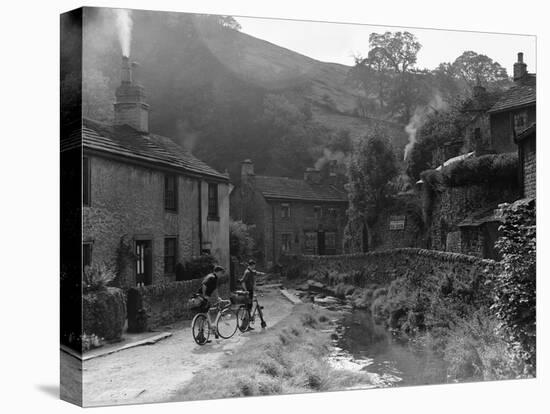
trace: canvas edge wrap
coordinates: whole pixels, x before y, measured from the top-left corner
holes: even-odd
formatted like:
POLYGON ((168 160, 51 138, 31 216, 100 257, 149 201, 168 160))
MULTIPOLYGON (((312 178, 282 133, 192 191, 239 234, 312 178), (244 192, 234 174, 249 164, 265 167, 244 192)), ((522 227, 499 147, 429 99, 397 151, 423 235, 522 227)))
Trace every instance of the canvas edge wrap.
POLYGON ((82 59, 83 7, 60 14, 60 270, 60 392, 60 399, 82 406, 82 349, 81 345, 82 325, 82 148, 82 59))

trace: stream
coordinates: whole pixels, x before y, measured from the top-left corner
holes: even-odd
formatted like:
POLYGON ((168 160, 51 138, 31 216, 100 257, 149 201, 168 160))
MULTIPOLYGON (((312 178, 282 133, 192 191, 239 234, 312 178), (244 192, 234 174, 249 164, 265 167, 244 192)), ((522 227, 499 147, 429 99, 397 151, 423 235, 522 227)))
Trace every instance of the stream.
POLYGON ((376 386, 401 386, 439 384, 447 383, 446 364, 443 360, 421 346, 414 344, 407 340, 398 338, 382 326, 374 322, 370 312, 361 310, 354 310, 345 313, 343 318, 338 321, 337 329, 338 339, 333 340, 334 349, 331 358, 331 362, 336 368, 352 370, 363 370, 372 374, 376 386))

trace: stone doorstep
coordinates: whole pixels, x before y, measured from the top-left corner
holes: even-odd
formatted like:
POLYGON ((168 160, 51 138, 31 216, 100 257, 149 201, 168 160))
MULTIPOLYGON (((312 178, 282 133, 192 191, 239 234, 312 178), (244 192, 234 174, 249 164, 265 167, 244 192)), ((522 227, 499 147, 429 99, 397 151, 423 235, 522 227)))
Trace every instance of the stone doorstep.
POLYGON ((86 355, 80 355, 73 350, 61 344, 61 350, 78 359, 84 362, 96 358, 108 355, 128 349, 140 346, 156 344, 154 343, 172 336, 172 332, 162 332, 162 333, 143 339, 128 343, 119 347, 106 349, 97 351, 86 355))

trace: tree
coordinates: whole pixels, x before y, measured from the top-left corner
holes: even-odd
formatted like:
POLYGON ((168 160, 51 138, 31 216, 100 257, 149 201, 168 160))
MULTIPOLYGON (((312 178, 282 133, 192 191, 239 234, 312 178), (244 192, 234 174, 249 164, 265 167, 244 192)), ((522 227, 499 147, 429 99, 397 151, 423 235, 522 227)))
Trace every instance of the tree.
POLYGON ((386 32, 382 34, 372 33, 369 37, 369 51, 366 58, 359 56, 355 57, 355 65, 350 72, 350 78, 358 84, 364 91, 365 97, 358 102, 358 113, 366 115, 372 107, 368 100, 374 100, 379 110, 384 113, 388 113, 392 116, 396 114, 408 120, 412 108, 425 98, 427 87, 421 80, 426 76, 423 72, 415 71, 414 68, 421 45, 413 34, 406 32, 386 32))
POLYGON ((485 86, 498 85, 509 81, 506 69, 502 67, 499 63, 494 61, 488 56, 471 51, 464 51, 450 66, 450 70, 453 76, 462 80, 472 89, 478 82, 485 86))
POLYGON ((348 195, 349 199, 348 222, 345 231, 345 250, 351 252, 358 252, 363 250, 367 247, 363 245, 363 227, 367 230, 367 245, 372 247, 373 235, 372 227, 385 204, 390 191, 390 182, 397 175, 398 170, 393 150, 389 144, 389 140, 385 131, 376 128, 374 131, 358 142, 351 158, 348 169, 348 195))

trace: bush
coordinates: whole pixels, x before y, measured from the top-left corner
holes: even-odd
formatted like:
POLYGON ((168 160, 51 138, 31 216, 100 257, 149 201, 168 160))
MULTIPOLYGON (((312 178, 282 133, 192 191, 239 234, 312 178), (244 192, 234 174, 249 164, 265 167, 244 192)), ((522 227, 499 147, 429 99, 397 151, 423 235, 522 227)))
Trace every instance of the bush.
POLYGON ((104 289, 91 292, 83 295, 82 309, 83 313, 83 333, 91 337, 95 335, 102 340, 110 341, 120 339, 126 319, 126 303, 124 293, 120 288, 109 287, 104 289))
POLYGON ((445 185, 452 187, 475 184, 498 182, 513 182, 517 178, 518 158, 517 152, 512 153, 496 154, 492 154, 475 157, 470 157, 460 161, 455 162, 446 166, 441 169, 441 173, 445 185))
POLYGON ((503 272, 494 279, 495 286, 495 299, 492 308, 502 322, 502 331, 512 345, 513 352, 521 359, 531 366, 534 371, 536 364, 536 211, 535 200, 528 202, 519 201, 511 205, 503 205, 503 224, 500 228, 502 235, 495 245, 502 255, 503 272))
POLYGON ((107 288, 108 285, 114 281, 116 277, 116 273, 109 267, 103 263, 98 264, 94 264, 91 266, 86 266, 83 273, 83 289, 84 293, 102 290, 107 288))
POLYGON ((212 271, 216 263, 216 259, 210 255, 202 255, 198 257, 194 257, 186 262, 183 266, 181 263, 176 266, 176 280, 180 281, 183 280, 189 280, 202 278, 212 271))

